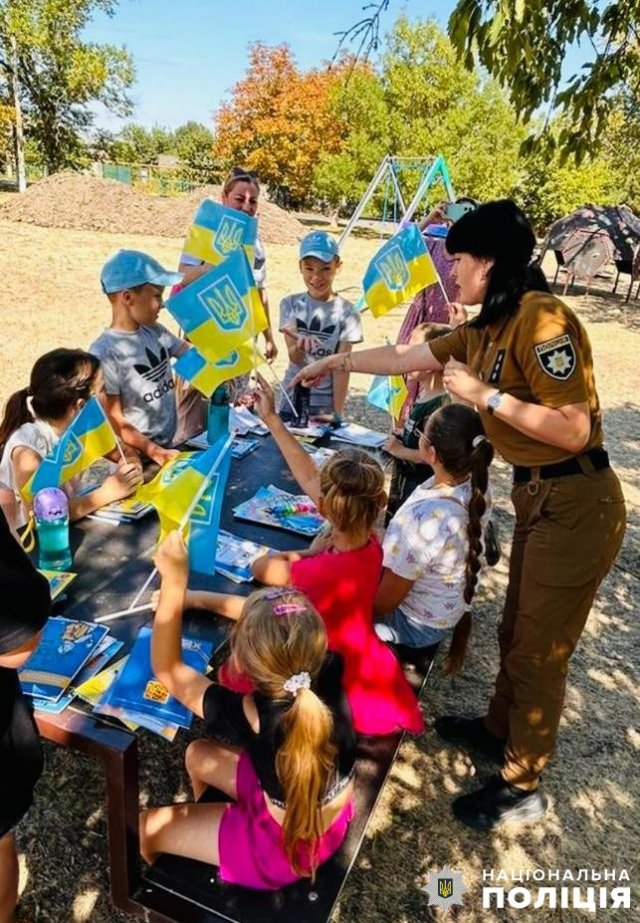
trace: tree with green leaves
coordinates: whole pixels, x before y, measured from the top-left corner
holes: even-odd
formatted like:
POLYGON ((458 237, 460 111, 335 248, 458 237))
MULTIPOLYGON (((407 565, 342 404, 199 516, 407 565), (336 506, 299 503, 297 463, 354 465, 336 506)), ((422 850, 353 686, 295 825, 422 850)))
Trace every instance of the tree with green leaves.
POLYGON ((212 131, 202 124, 194 121, 190 121, 174 130, 174 150, 180 161, 182 175, 187 179, 193 182, 204 184, 219 182, 222 177, 223 169, 213 152, 214 138, 212 131))
POLYGON ((85 42, 81 34, 94 12, 100 10, 112 16, 117 6, 117 0, 0 0, 0 83, 7 87, 15 75, 25 116, 26 136, 36 142, 46 167, 51 171, 80 164, 86 156, 83 135, 91 126, 94 117, 89 105, 98 101, 119 116, 130 114, 132 106, 127 91, 134 81, 134 68, 131 56, 124 48, 85 42))
POLYGON ((640 85, 640 0, 605 2, 600 0, 459 0, 449 20, 449 36, 470 69, 478 62, 507 89, 514 108, 524 123, 530 123, 543 106, 551 116, 557 113, 563 117, 561 131, 551 130, 551 117, 544 124, 543 131, 531 134, 523 149, 525 153, 544 143, 550 151, 558 147, 565 156, 572 153, 578 162, 594 152, 601 142, 619 90, 630 90, 637 99, 640 85), (592 54, 579 73, 574 75, 563 85, 562 67, 569 47, 579 41, 591 47, 592 54))

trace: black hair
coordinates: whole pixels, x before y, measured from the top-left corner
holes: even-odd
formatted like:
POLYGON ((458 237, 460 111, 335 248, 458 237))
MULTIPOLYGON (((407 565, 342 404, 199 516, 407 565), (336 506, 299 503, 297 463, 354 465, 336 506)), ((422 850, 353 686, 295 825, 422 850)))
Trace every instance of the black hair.
POLYGON ((504 199, 486 203, 467 213, 452 225, 446 237, 446 249, 451 254, 468 253, 477 258, 488 258, 494 261, 490 271, 487 291, 479 314, 470 324, 475 327, 482 328, 501 318, 515 313, 525 292, 533 290, 549 292, 550 288, 538 263, 530 263, 536 241, 532 226, 522 211, 512 200, 504 199))

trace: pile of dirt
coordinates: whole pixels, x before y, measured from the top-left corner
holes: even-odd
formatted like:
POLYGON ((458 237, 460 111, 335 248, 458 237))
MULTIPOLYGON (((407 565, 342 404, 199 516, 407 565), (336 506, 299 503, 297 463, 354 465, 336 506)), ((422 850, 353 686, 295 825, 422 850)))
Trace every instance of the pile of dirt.
MULTIPOLYGON (((124 183, 75 173, 63 172, 48 177, 29 187, 23 195, 13 197, 0 207, 0 218, 42 226, 177 238, 184 237, 199 203, 207 196, 219 200, 220 188, 216 186, 205 186, 183 197, 169 198, 148 195, 124 183)), ((260 234, 265 243, 295 244, 304 233, 303 227, 297 219, 271 202, 263 200, 260 206, 260 234)))

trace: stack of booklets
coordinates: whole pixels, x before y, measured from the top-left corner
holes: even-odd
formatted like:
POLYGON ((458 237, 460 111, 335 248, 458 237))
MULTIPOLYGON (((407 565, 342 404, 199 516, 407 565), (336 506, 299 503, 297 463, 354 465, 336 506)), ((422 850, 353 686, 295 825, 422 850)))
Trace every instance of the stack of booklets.
POLYGON ((240 435, 246 435, 250 433, 254 435, 266 435, 270 432, 268 428, 248 407, 241 405, 236 406, 231 406, 229 412, 229 430, 240 435))
MULTIPOLYGON (((142 726, 172 741, 180 727, 186 728, 190 726, 193 715, 188 709, 169 693, 154 675, 151 666, 151 628, 143 627, 140 631, 131 651, 121 670, 115 672, 115 676, 94 711, 98 713, 116 717, 128 724, 142 726)), ((185 663, 201 673, 206 671, 213 649, 212 642, 186 637, 182 638, 182 655, 185 663)))
POLYGON ((60 597, 64 598, 64 592, 69 585, 75 578, 77 574, 71 572, 55 571, 43 569, 38 570, 48 580, 52 602, 60 597))
POLYGON ((105 626, 58 617, 53 617, 47 622, 37 649, 19 673, 21 684, 24 692, 33 697, 35 708, 52 713, 59 713, 69 704, 76 694, 75 689, 82 682, 102 669, 123 645, 110 637, 105 626))
POLYGON ((216 571, 236 583, 251 582, 253 578, 251 566, 256 559, 269 551, 267 546, 257 544, 249 540, 240 538, 223 530, 219 530, 217 540, 217 546, 215 564, 216 571))
POLYGON ((307 495, 295 495, 279 489, 272 484, 267 487, 261 487, 253 497, 233 509, 236 518, 280 528, 307 536, 317 535, 325 521, 307 495))
POLYGON ((126 522, 135 521, 147 515, 153 508, 150 504, 144 503, 132 497, 112 502, 91 514, 91 518, 106 520, 116 522, 126 522))
MULTIPOLYGON (((254 438, 238 437, 233 440, 231 453, 234 458, 242 458, 258 448, 259 444, 258 440, 254 438)), ((207 433, 205 432, 189 439, 186 443, 190 446, 200 450, 205 450, 209 448, 207 433)))
POLYGON ((381 447, 385 440, 388 438, 388 434, 382 433, 354 423, 344 423, 332 432, 332 439, 364 447, 375 448, 381 447))

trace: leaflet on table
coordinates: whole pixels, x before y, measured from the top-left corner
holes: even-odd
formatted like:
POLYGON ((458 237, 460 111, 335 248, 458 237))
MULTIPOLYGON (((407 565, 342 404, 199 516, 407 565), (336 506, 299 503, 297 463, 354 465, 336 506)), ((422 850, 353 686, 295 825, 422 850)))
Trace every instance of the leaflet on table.
POLYGON ((83 621, 75 621, 60 617, 52 617, 46 624, 38 647, 26 664, 18 671, 24 693, 32 696, 57 701, 74 679, 78 673, 95 652, 100 642, 108 632, 107 627, 83 621))
POLYGON ((283 529, 307 536, 315 535, 321 529, 325 521, 307 495, 295 495, 279 489, 272 485, 261 487, 253 497, 233 509, 236 518, 257 522, 283 529))
POLYGON ((335 455, 337 450, 326 447, 316 446, 301 442, 302 447, 312 458, 318 467, 321 468, 327 460, 335 455))
POLYGON ((153 509, 152 505, 140 501, 133 498, 127 498, 115 501, 95 511, 91 514, 91 518, 101 519, 119 522, 124 521, 135 521, 145 516, 153 509))
MULTIPOLYGON (((193 715, 189 710, 170 694, 154 675, 151 665, 151 628, 142 627, 135 641, 124 669, 117 677, 109 691, 106 704, 159 719, 164 722, 170 722, 186 728, 190 726, 193 715)), ((213 651, 213 643, 188 637, 182 637, 182 652, 185 663, 203 674, 213 651)))
POLYGON ((314 439, 316 438, 320 438, 332 429, 329 423, 310 423, 304 427, 295 426, 293 423, 286 422, 285 425, 287 429, 292 435, 309 437, 314 439))
POLYGON ((355 423, 344 423, 332 432, 332 439, 346 442, 364 447, 377 448, 381 446, 388 437, 388 434, 381 433, 355 423))
POLYGON ((269 431, 268 427, 263 424, 262 421, 245 406, 240 405, 229 407, 229 431, 242 435, 249 433, 256 435, 267 435, 269 431))
POLYGON ((252 563, 259 557, 270 550, 267 546, 257 544, 249 540, 240 538, 220 529, 218 534, 215 564, 216 572, 236 582, 251 582, 253 578, 251 568, 252 563))
POLYGON ((43 569, 38 570, 48 581, 52 601, 59 597, 68 586, 75 578, 78 574, 70 572, 55 571, 43 569))
POLYGON ((101 641, 95 653, 79 672, 73 683, 61 697, 55 702, 40 698, 33 698, 33 707, 47 713, 59 714, 69 705, 78 694, 78 687, 98 674, 118 652, 123 647, 123 642, 114 639, 107 635, 101 641))

